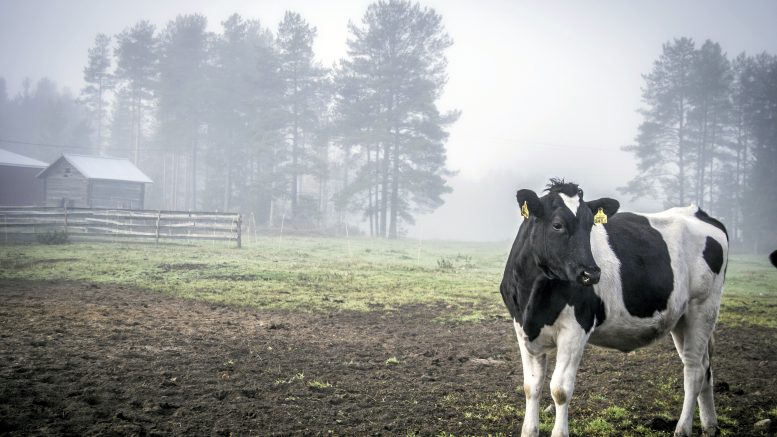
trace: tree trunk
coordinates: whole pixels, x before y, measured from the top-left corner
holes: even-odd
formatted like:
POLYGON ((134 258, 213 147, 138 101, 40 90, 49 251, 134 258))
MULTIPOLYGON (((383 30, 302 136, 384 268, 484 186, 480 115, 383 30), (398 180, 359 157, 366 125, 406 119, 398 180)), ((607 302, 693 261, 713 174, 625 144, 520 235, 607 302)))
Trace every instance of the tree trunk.
POLYGON ((369 218, 370 234, 371 238, 375 236, 375 220, 373 196, 374 186, 374 178, 372 175, 372 155, 371 148, 367 145, 367 168, 370 176, 368 176, 370 180, 368 184, 368 206, 367 213, 369 218))
POLYGON ((703 113, 701 124, 700 140, 697 149, 697 162, 696 201, 699 207, 704 207, 705 183, 705 173, 707 157, 707 133, 708 125, 707 121, 708 117, 708 106, 705 98, 702 109, 703 113))
POLYGON ((299 111, 297 99, 298 99, 298 86, 296 65, 293 72, 293 107, 292 112, 293 120, 292 143, 291 194, 291 215, 296 218, 298 207, 298 156, 299 116, 298 111, 299 111))
POLYGON ((389 234, 389 239, 394 239, 398 238, 398 220, 399 198, 399 154, 400 148, 399 131, 398 127, 395 127, 394 136, 392 170, 392 174, 391 181, 392 185, 391 200, 391 208, 389 234))
POLYGON ((389 178, 389 166, 390 160, 389 147, 383 143, 383 156, 381 162, 381 184, 380 207, 380 236, 384 238, 387 237, 387 226, 388 204, 389 178))
POLYGON ((231 159, 228 152, 226 154, 225 177, 225 181, 223 203, 223 211, 225 212, 229 211, 230 206, 231 188, 231 159))
POLYGON ((679 188, 679 206, 685 206, 685 177, 684 134, 684 120, 685 116, 684 107, 684 98, 681 98, 680 103, 680 116, 678 134, 678 160, 679 172, 678 176, 679 188))

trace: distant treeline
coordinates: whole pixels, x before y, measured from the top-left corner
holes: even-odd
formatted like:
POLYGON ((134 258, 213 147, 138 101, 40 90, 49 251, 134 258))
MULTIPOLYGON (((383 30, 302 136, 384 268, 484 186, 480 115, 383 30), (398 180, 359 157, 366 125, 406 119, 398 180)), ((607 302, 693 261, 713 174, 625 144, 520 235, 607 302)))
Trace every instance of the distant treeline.
POLYGON ((707 40, 698 48, 690 38, 680 38, 665 44, 662 53, 645 79, 642 95, 645 106, 641 111, 643 118, 634 144, 623 148, 634 153, 638 163, 639 174, 620 190, 636 197, 649 195, 664 200, 666 207, 696 204, 723 221, 728 228, 731 241, 749 250, 764 251, 773 249, 777 242, 777 113, 777 57, 765 53, 753 56, 741 54, 730 60, 719 44, 707 40))
POLYGON ((256 222, 269 226, 327 227, 339 225, 349 217, 369 224, 369 234, 394 238, 402 234, 416 213, 431 211, 443 203, 441 195, 448 192, 445 144, 448 137, 447 129, 458 117, 458 112, 440 113, 436 103, 447 80, 445 51, 452 44, 436 11, 405 0, 381 0, 368 6, 360 24, 349 23, 348 55, 330 68, 320 65, 313 50, 316 31, 299 13, 288 12, 273 30, 257 19, 246 19, 236 14, 221 23, 221 32, 210 33, 203 15, 180 15, 159 30, 148 21, 141 21, 116 35, 97 35, 84 70, 85 87, 77 98, 58 92, 53 82, 44 78, 34 87, 27 80, 20 94, 10 99, 0 78, 0 140, 14 140, 11 149, 50 161, 62 152, 128 157, 154 180, 147 205, 167 209, 202 209, 254 213, 256 222))

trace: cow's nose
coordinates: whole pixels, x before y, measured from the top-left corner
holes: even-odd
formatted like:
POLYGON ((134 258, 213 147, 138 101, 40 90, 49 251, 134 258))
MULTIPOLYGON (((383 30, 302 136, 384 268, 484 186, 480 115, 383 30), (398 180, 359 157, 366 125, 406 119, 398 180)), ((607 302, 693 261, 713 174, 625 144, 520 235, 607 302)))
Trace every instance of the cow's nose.
POLYGON ((589 266, 591 267, 586 267, 581 270, 578 276, 578 280, 581 284, 586 286, 591 285, 597 284, 600 280, 601 272, 599 268, 595 266, 589 266))

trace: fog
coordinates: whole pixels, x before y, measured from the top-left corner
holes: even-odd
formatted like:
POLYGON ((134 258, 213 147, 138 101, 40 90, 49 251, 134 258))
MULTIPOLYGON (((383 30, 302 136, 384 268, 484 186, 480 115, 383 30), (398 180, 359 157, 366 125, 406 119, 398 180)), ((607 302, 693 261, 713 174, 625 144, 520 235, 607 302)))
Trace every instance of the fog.
MULTIPOLYGON (((665 200, 643 197, 635 200, 617 191, 635 177, 637 169, 633 154, 621 148, 634 143, 642 118, 644 78, 662 52, 662 44, 681 37, 690 37, 699 45, 708 39, 720 44, 731 59, 738 54, 777 53, 777 3, 770 1, 731 2, 727 1, 656 1, 652 2, 588 1, 564 2, 422 0, 420 5, 435 9, 453 43, 445 52, 447 82, 437 103, 441 112, 461 110, 459 118, 447 127, 447 167, 456 173, 446 178, 453 191, 442 195, 443 204, 430 213, 415 215, 416 225, 403 225, 404 234, 410 238, 506 241, 513 237, 521 218, 513 195, 518 188, 529 188, 539 192, 552 176, 580 183, 589 199, 606 196, 621 200, 621 210, 652 212, 664 208, 665 200)), ((45 1, 1 0, 0 5, 0 77, 5 78, 9 99, 22 92, 25 77, 35 81, 47 77, 76 97, 85 84, 83 71, 96 34, 116 35, 141 20, 148 20, 160 30, 180 14, 201 14, 207 18, 207 31, 221 33, 221 23, 236 12, 246 19, 257 19, 268 29, 276 32, 286 10, 297 12, 317 31, 313 46, 315 57, 322 67, 331 67, 347 56, 348 22, 359 25, 371 1, 200 1, 45 1)), ((0 142, 0 148, 26 153, 22 144, 0 142)), ((370 231, 360 215, 353 214, 350 219, 370 231)), ((26 140, 6 137, 7 132, 0 132, 0 140, 26 140)))

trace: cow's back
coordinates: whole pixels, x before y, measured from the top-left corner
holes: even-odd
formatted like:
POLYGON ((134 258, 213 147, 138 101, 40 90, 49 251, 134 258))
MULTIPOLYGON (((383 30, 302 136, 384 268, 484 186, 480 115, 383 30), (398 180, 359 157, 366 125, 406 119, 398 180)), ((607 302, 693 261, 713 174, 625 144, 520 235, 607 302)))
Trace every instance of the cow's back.
POLYGON ((701 212, 708 220, 700 219, 698 207, 673 208, 657 214, 618 213, 605 226, 594 226, 591 237, 594 257, 602 270, 602 279, 594 289, 604 302, 606 319, 591 336, 592 343, 627 351, 647 344, 671 330, 686 311, 690 299, 710 297, 719 301, 728 248, 725 230, 718 222, 701 212))

